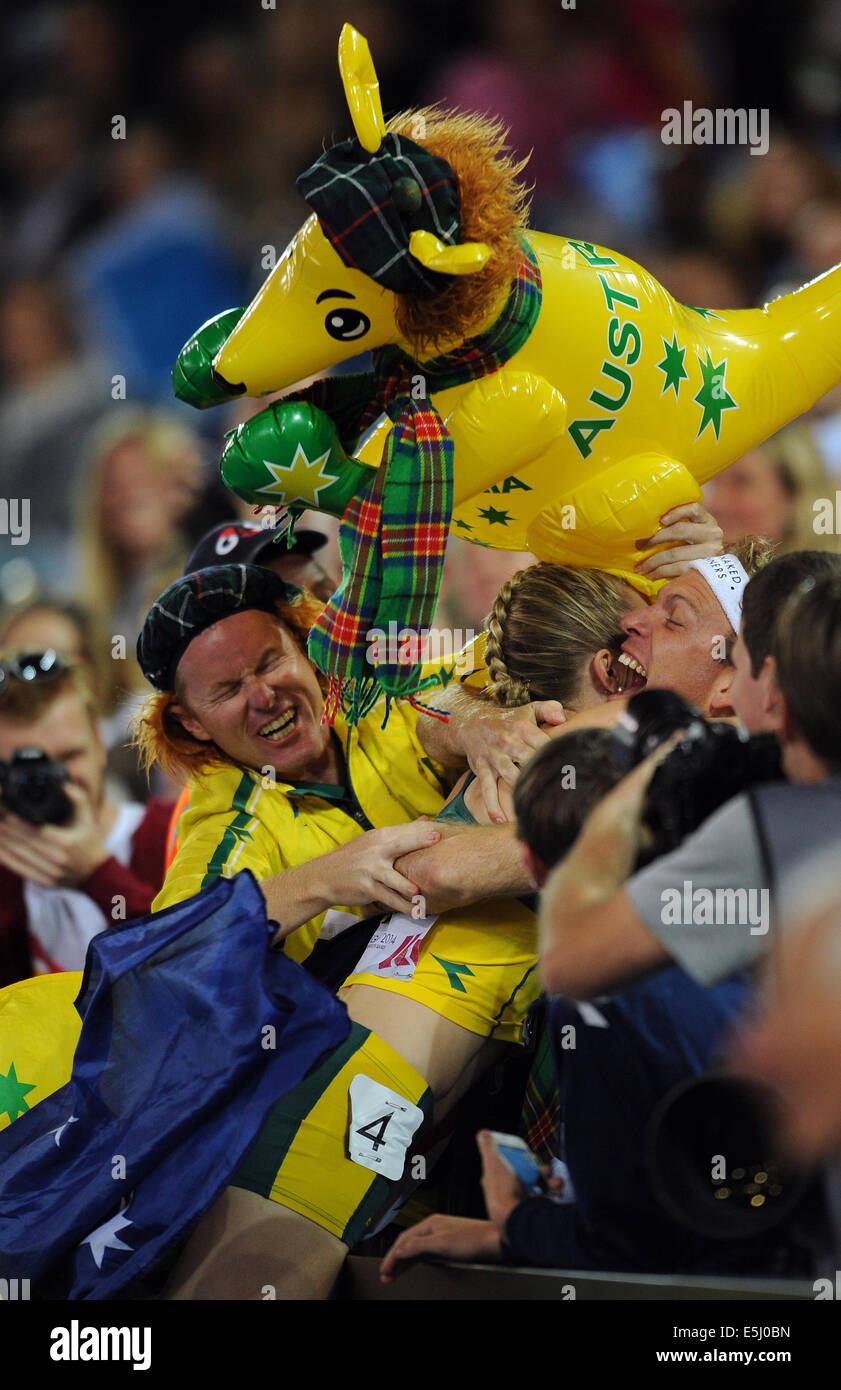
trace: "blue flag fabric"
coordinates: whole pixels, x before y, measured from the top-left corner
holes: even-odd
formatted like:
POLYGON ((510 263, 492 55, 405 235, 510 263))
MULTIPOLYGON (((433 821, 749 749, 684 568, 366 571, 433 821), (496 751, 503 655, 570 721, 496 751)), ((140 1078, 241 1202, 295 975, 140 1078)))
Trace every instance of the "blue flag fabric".
POLYGON ((270 1105, 300 1082, 351 1031, 346 1009, 295 961, 267 949, 271 933, 261 892, 250 873, 242 872, 163 912, 103 932, 91 942, 77 1007, 84 1020, 69 1082, 0 1133, 0 1277, 30 1279, 33 1298, 108 1299, 148 1272, 215 1200, 253 1142, 270 1105))

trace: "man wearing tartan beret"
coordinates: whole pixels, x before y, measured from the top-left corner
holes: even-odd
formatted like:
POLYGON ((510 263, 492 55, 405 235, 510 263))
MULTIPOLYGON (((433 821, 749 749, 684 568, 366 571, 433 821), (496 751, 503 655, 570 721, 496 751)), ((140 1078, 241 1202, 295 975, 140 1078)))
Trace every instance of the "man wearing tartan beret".
POLYGON ((233 614, 252 609, 274 614, 279 603, 292 604, 300 600, 302 589, 285 581, 271 570, 253 564, 229 564, 212 566, 189 573, 176 580, 155 600, 146 618, 137 643, 138 662, 146 679, 159 691, 175 690, 175 674, 180 660, 190 643, 207 628, 233 614))
MULTIPOLYGON (((460 766, 502 731, 512 737, 510 714, 440 724, 403 698, 392 699, 390 719, 383 728, 384 698, 352 727, 340 712, 332 726, 324 721, 323 679, 305 655, 306 633, 321 607, 309 596, 248 565, 215 566, 175 580, 150 609, 138 647, 142 668, 157 688, 138 717, 138 741, 148 761, 158 760, 171 774, 190 777, 189 800, 178 824, 178 848, 154 907, 156 912, 197 894, 219 877, 250 870, 265 896, 277 947, 334 983, 349 979, 380 919, 365 914, 384 909, 396 930, 404 920, 417 927, 417 904, 429 913, 526 888, 525 876, 510 827, 476 827, 451 840, 433 821, 454 774, 431 760, 423 743, 428 727, 447 731, 447 757, 460 766)), ((199 1229, 197 1260, 188 1248, 172 1276, 171 1297, 242 1297, 242 1269, 229 1248, 284 1251, 283 1267, 265 1278, 278 1285, 278 1296, 314 1297, 326 1294, 349 1246, 375 1222, 381 1209, 409 1192, 347 1152, 350 1086, 384 1090, 423 1119, 415 1139, 425 1141, 434 1103, 456 1100, 461 1082, 502 1045, 493 1034, 502 1005, 525 972, 520 958, 500 968, 498 945, 486 972, 462 966, 467 985, 430 959, 439 994, 423 988, 406 1000, 384 988, 353 984, 341 993, 354 1024, 348 1047, 325 1059, 318 1076, 286 1097, 222 1197, 227 1235, 205 1246, 199 1229)), ((536 727, 537 706, 524 709, 520 757, 546 736, 536 727)), ((452 925, 443 917, 434 947, 449 963, 452 925)), ((355 1129, 370 1132, 364 1107, 355 1129)))

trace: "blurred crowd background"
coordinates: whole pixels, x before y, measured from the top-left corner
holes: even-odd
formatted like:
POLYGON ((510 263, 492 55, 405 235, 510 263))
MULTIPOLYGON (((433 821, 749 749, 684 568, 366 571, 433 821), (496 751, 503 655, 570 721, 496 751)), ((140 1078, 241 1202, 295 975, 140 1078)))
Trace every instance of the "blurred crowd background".
MULTIPOLYGON (((275 0, 180 0, 168 7, 89 0, 6 0, 0 30, 0 498, 30 499, 31 537, 25 546, 0 536, 0 647, 24 640, 54 643, 89 663, 118 745, 125 707, 141 684, 131 656, 141 616, 208 526, 245 511, 217 480, 222 436, 252 405, 200 415, 172 400, 169 370, 183 342, 208 316, 248 300, 264 277, 263 247, 283 248, 307 213, 294 181, 329 141, 351 134, 335 58, 339 28, 348 19, 369 39, 386 112, 433 101, 502 116, 518 154, 530 153, 534 227, 612 246, 642 262, 682 302, 717 308, 758 305, 841 261, 841 0, 764 0, 581 0, 570 9, 560 0, 275 0), (759 107, 770 111, 770 150, 759 158, 745 148, 663 145, 660 112, 689 100, 696 107, 759 107)), ((841 388, 803 419, 736 464, 710 486, 708 500, 729 539, 757 531, 787 547, 839 544, 814 535, 812 501, 841 489, 841 388)), ((478 629, 501 582, 531 557, 474 548, 452 539, 438 625, 478 629)), ((321 564, 337 576, 334 524, 311 515, 305 523, 330 532, 321 564)))

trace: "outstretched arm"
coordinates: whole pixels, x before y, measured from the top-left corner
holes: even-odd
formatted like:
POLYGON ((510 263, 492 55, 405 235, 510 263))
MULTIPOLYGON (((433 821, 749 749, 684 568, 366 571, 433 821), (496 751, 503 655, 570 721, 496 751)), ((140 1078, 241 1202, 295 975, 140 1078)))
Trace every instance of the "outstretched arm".
POLYGON ((414 898, 421 889, 394 867, 397 857, 436 843, 440 836, 440 826, 427 820, 418 820, 395 826, 374 829, 329 852, 261 881, 260 886, 266 901, 268 915, 280 924, 274 941, 280 940, 327 909, 340 903, 369 912, 375 902, 391 910, 407 913, 412 910, 414 898))
POLYGON ((426 899, 426 914, 434 914, 487 899, 514 896, 532 891, 533 887, 526 871, 513 826, 457 826, 435 821, 436 828, 442 832, 439 843, 407 854, 394 863, 397 871, 418 885, 418 890, 426 899))

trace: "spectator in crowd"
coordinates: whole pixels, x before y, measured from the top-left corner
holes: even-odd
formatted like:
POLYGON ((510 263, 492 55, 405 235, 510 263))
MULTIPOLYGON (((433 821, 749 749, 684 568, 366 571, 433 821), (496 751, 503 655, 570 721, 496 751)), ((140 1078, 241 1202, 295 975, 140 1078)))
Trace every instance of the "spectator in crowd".
POLYGON ((787 872, 805 857, 835 840, 841 799, 841 739, 837 715, 841 693, 841 579, 832 575, 817 581, 808 578, 782 609, 772 644, 779 703, 779 733, 786 781, 757 787, 728 801, 677 849, 635 874, 633 870, 641 834, 641 812, 653 764, 641 763, 595 808, 567 859, 550 877, 542 901, 542 972, 545 986, 584 999, 639 978, 676 960, 700 983, 710 984, 759 961, 768 949, 771 918, 784 918, 788 906, 781 888, 787 872), (741 902, 755 905, 736 922, 723 916, 727 890, 742 890, 741 902), (706 889, 720 905, 711 913, 686 904, 686 884, 693 894, 706 889))
MULTIPOLYGON (((170 411, 126 404, 113 407, 99 422, 88 442, 89 464, 86 484, 78 503, 76 555, 80 599, 102 637, 107 683, 104 704, 110 772, 124 784, 135 798, 143 798, 148 786, 129 743, 129 725, 142 697, 143 683, 134 654, 135 638, 145 610, 156 592, 180 571, 188 548, 187 525, 203 497, 203 466, 199 438, 170 411)), ((178 793, 159 772, 151 784, 158 795, 166 798, 178 793)))
POLYGON ((135 795, 142 795, 143 782, 132 753, 116 752, 127 743, 129 722, 136 709, 143 682, 133 653, 136 636, 144 611, 159 588, 181 571, 187 547, 183 523, 200 496, 202 465, 197 437, 168 412, 126 405, 112 409, 97 428, 91 444, 92 460, 87 485, 79 506, 78 553, 82 601, 106 641, 110 677, 107 698, 109 751, 119 775, 133 788, 135 795))
MULTIPOLYGON (((195 435, 169 412, 125 405, 114 408, 102 421, 91 441, 91 464, 87 485, 79 510, 81 589, 86 606, 109 637, 122 636, 130 646, 146 608, 157 590, 181 570, 186 550, 181 523, 197 501, 202 479, 201 453, 195 435)), ((127 653, 123 658, 133 672, 123 683, 132 688, 140 682, 132 658, 127 653)))
MULTIPOLYGON (((223 563, 239 563, 258 564, 298 587, 304 588, 325 603, 337 587, 337 582, 330 577, 314 555, 327 545, 327 537, 317 530, 295 528, 294 545, 290 548, 283 538, 277 544, 273 530, 261 520, 230 520, 217 525, 204 535, 191 553, 184 567, 185 574, 223 563)), ((177 852, 177 823, 189 800, 189 785, 182 788, 175 805, 168 839, 167 868, 177 852)))
POLYGON ((86 130, 74 94, 69 91, 58 63, 23 76, 17 71, 18 87, 11 83, 4 106, 0 168, 9 194, 0 263, 10 275, 40 273, 61 257, 82 229, 97 213, 97 203, 101 190, 98 167, 101 155, 101 130, 86 130))
POLYGON ((219 311, 219 306, 241 303, 245 296, 245 278, 227 243, 223 215, 212 191, 186 171, 179 171, 169 132, 153 120, 134 119, 109 142, 105 185, 106 221, 74 248, 68 264, 68 281, 85 310, 87 331, 109 345, 117 372, 123 376, 131 399, 171 400, 171 365, 195 325, 219 311))
POLYGON ((273 571, 290 583, 307 590, 323 602, 327 602, 339 582, 331 577, 314 556, 327 545, 327 537, 320 531, 295 527, 293 546, 288 546, 285 539, 278 540, 275 531, 260 520, 246 521, 232 519, 216 526, 204 535, 189 556, 184 566, 185 574, 218 564, 237 563, 258 564, 273 571))
POLYGON ((53 649, 66 665, 79 667, 102 712, 107 714, 111 685, 110 645, 106 656, 104 637, 96 632, 93 620, 80 604, 56 599, 45 595, 17 609, 0 615, 0 653, 32 653, 53 649))
POLYGON ((69 778, 64 788, 72 809, 67 823, 32 824, 0 802, 0 984, 5 985, 39 972, 82 969, 89 940, 108 925, 147 914, 162 880, 166 830, 172 805, 161 802, 115 804, 107 794, 104 775, 106 758, 95 701, 79 668, 67 668, 51 654, 40 664, 33 656, 24 671, 11 659, 3 665, 4 678, 0 695, 0 759, 7 763, 20 748, 36 748, 63 765, 69 778))
MULTIPOLYGON (((55 588, 66 582, 72 551, 72 537, 67 526, 84 467, 83 440, 110 398, 110 379, 105 362, 82 343, 69 306, 53 277, 44 274, 10 281, 0 294, 0 366, 3 372, 0 393, 0 438, 3 442, 0 481, 3 496, 29 499, 31 534, 25 557, 43 583, 55 588)), ((21 559, 11 551, 6 559, 21 559)))
MULTIPOLYGON (((654 602, 624 615, 622 626, 627 635, 618 660, 627 665, 632 677, 628 692, 643 685, 676 690, 710 718, 732 715, 729 692, 733 677, 732 651, 738 629, 742 593, 749 579, 767 563, 771 548, 768 543, 755 537, 745 537, 725 556, 692 561, 688 572, 662 586, 654 602)), ((644 563, 653 567, 659 555, 644 563)))
MULTIPOLYGON (((139 653, 148 679, 159 688, 141 717, 140 736, 149 754, 192 776, 190 805, 182 820, 179 850, 155 907, 180 901, 217 876, 249 868, 258 879, 286 950, 300 961, 308 958, 328 915, 364 915, 371 903, 409 915, 425 885, 406 878, 393 864, 404 854, 437 844, 442 832, 416 816, 434 814, 441 805, 445 771, 427 756, 422 741, 426 731, 415 709, 404 701, 394 702, 384 731, 380 707, 350 730, 340 714, 332 727, 321 720, 323 698, 317 674, 304 657, 303 644, 317 603, 263 567, 226 565, 189 574, 158 597, 141 634, 139 653)), ((359 1207, 373 1219, 376 1207, 393 1189, 369 1188, 344 1155, 344 1121, 338 1118, 319 1172, 287 1181, 270 1203, 254 1168, 234 1182, 222 1204, 277 1235, 278 1245, 309 1250, 307 1272, 291 1268, 282 1277, 282 1287, 327 1292, 345 1253, 342 1242, 359 1207)), ((414 1104, 427 1093, 446 1107, 470 1084, 471 1068, 460 1064, 466 1046, 474 1055, 483 1040, 432 1007, 360 983, 347 1001, 360 1049, 347 1066, 382 1079, 414 1104)), ((222 1244, 193 1268, 190 1260, 175 1278, 180 1291, 226 1287, 240 1277, 222 1244)), ((459 892, 472 882, 474 894, 493 892, 493 880, 509 868, 501 845, 490 862, 473 855, 469 872, 458 865, 459 892)), ((301 1157, 316 1134, 309 1116, 300 1115, 295 1153, 301 1157)), ((346 1069, 337 1102, 344 1115, 352 1071, 346 1069)), ((448 730, 451 757, 460 753, 456 723, 448 730)), ((450 999, 446 970, 440 969, 439 997, 450 999)), ((430 887, 428 908, 437 910, 430 887)))
POLYGON ((786 427, 715 476, 705 487, 705 500, 723 528, 725 546, 734 543, 746 534, 759 534, 774 544, 779 553, 812 548, 839 551, 841 540, 835 533, 823 534, 817 525, 816 500, 835 498, 835 485, 807 426, 798 422, 786 427))
POLYGON ((765 157, 756 160, 743 150, 723 169, 709 171, 708 220, 716 246, 737 260, 749 275, 756 298, 760 304, 780 292, 780 287, 793 288, 804 278, 804 269, 796 255, 792 237, 807 208, 818 200, 835 199, 841 190, 841 173, 836 163, 814 146, 778 130, 765 157))
POLYGON ((60 601, 44 596, 10 613, 0 624, 0 651, 12 654, 40 652, 52 648, 67 665, 79 668, 94 697, 100 716, 100 732, 107 750, 106 784, 108 795, 115 803, 135 799, 145 800, 147 787, 139 775, 134 756, 126 741, 126 713, 121 707, 123 692, 120 680, 121 662, 115 660, 113 641, 97 628, 96 620, 78 603, 60 601))

